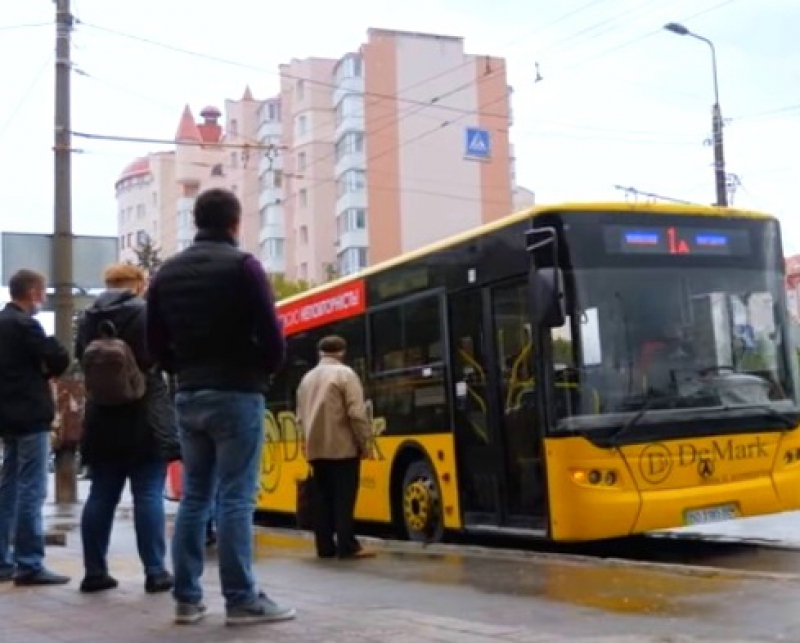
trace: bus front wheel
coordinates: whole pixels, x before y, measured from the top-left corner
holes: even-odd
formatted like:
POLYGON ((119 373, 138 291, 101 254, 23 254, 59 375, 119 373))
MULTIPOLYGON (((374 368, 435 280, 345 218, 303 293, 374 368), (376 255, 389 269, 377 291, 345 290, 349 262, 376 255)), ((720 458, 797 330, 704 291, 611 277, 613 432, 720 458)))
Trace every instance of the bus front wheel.
POLYGON ((402 517, 403 535, 411 541, 420 542, 439 542, 442 538, 444 531, 441 495, 436 475, 429 463, 424 460, 417 460, 410 463, 404 474, 399 500, 399 511, 402 517))

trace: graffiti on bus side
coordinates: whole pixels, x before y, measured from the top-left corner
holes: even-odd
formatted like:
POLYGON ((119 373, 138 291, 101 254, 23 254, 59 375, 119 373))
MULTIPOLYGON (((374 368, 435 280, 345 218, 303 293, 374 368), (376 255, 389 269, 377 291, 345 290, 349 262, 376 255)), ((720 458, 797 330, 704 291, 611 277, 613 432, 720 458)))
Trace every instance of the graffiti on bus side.
MULTIPOLYGON (((260 489, 262 493, 273 493, 279 486, 284 463, 292 463, 299 460, 303 457, 303 450, 302 446, 303 436, 296 415, 291 411, 281 411, 276 413, 268 411, 265 417, 265 443, 262 453, 260 489)), ((386 422, 384 418, 373 418, 372 425, 373 438, 377 438, 386 431, 386 422)), ((378 441, 374 439, 371 442, 371 458, 380 461, 385 459, 378 441)))

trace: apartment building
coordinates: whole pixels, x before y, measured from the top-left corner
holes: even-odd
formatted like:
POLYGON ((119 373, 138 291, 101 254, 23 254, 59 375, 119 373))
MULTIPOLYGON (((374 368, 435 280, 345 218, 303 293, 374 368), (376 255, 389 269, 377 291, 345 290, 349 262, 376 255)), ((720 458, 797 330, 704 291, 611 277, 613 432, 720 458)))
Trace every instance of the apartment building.
POLYGON ((134 160, 123 171, 115 185, 115 189, 118 206, 119 253, 121 261, 136 261, 136 250, 150 241, 159 246, 164 229, 170 226, 175 205, 176 194, 175 171, 175 152, 165 152, 151 154, 134 160))
POLYGON ((260 106, 258 135, 262 145, 280 143, 280 150, 260 161, 260 257, 268 270, 320 283, 335 274, 347 274, 509 214, 521 195, 515 191, 513 151, 508 140, 512 114, 504 59, 466 54, 463 38, 370 28, 365 45, 337 60, 313 58, 294 60, 281 67, 281 93, 260 106))
POLYGON ((241 246, 251 252, 258 253, 261 228, 259 217, 260 188, 258 181, 259 159, 263 153, 258 144, 259 113, 262 103, 254 99, 248 87, 241 99, 225 101, 224 126, 222 110, 212 105, 200 111, 200 121, 196 120, 190 107, 186 106, 180 118, 174 139, 176 145, 173 151, 152 154, 134 161, 126 167, 116 184, 121 260, 135 261, 135 250, 149 238, 160 250, 162 257, 167 257, 189 246, 194 238, 193 207, 198 194, 214 186, 231 190, 239 196, 243 207, 241 246))

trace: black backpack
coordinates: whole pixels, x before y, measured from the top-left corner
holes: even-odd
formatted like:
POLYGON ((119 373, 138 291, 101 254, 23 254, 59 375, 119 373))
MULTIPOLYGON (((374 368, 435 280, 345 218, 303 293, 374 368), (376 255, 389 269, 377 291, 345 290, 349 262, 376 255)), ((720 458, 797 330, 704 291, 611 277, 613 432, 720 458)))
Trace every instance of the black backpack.
POLYGON ((146 377, 139 367, 131 347, 120 337, 115 325, 107 320, 100 323, 98 327, 99 336, 90 342, 84 352, 82 363, 87 400, 95 404, 106 406, 118 406, 132 403, 142 399, 146 391, 146 377))

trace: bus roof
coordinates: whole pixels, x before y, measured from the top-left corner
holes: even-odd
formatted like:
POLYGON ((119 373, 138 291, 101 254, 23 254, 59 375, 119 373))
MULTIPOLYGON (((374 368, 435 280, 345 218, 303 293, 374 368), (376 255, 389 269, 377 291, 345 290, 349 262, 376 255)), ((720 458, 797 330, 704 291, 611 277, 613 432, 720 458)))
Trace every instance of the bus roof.
POLYGON ((558 204, 538 206, 514 213, 500 219, 463 232, 367 268, 361 271, 318 286, 280 301, 279 305, 290 304, 305 298, 400 265, 520 222, 550 213, 578 213, 617 212, 622 213, 637 212, 666 215, 684 215, 735 218, 753 218, 771 220, 775 217, 759 212, 732 208, 713 206, 665 203, 605 202, 567 202, 558 204))

